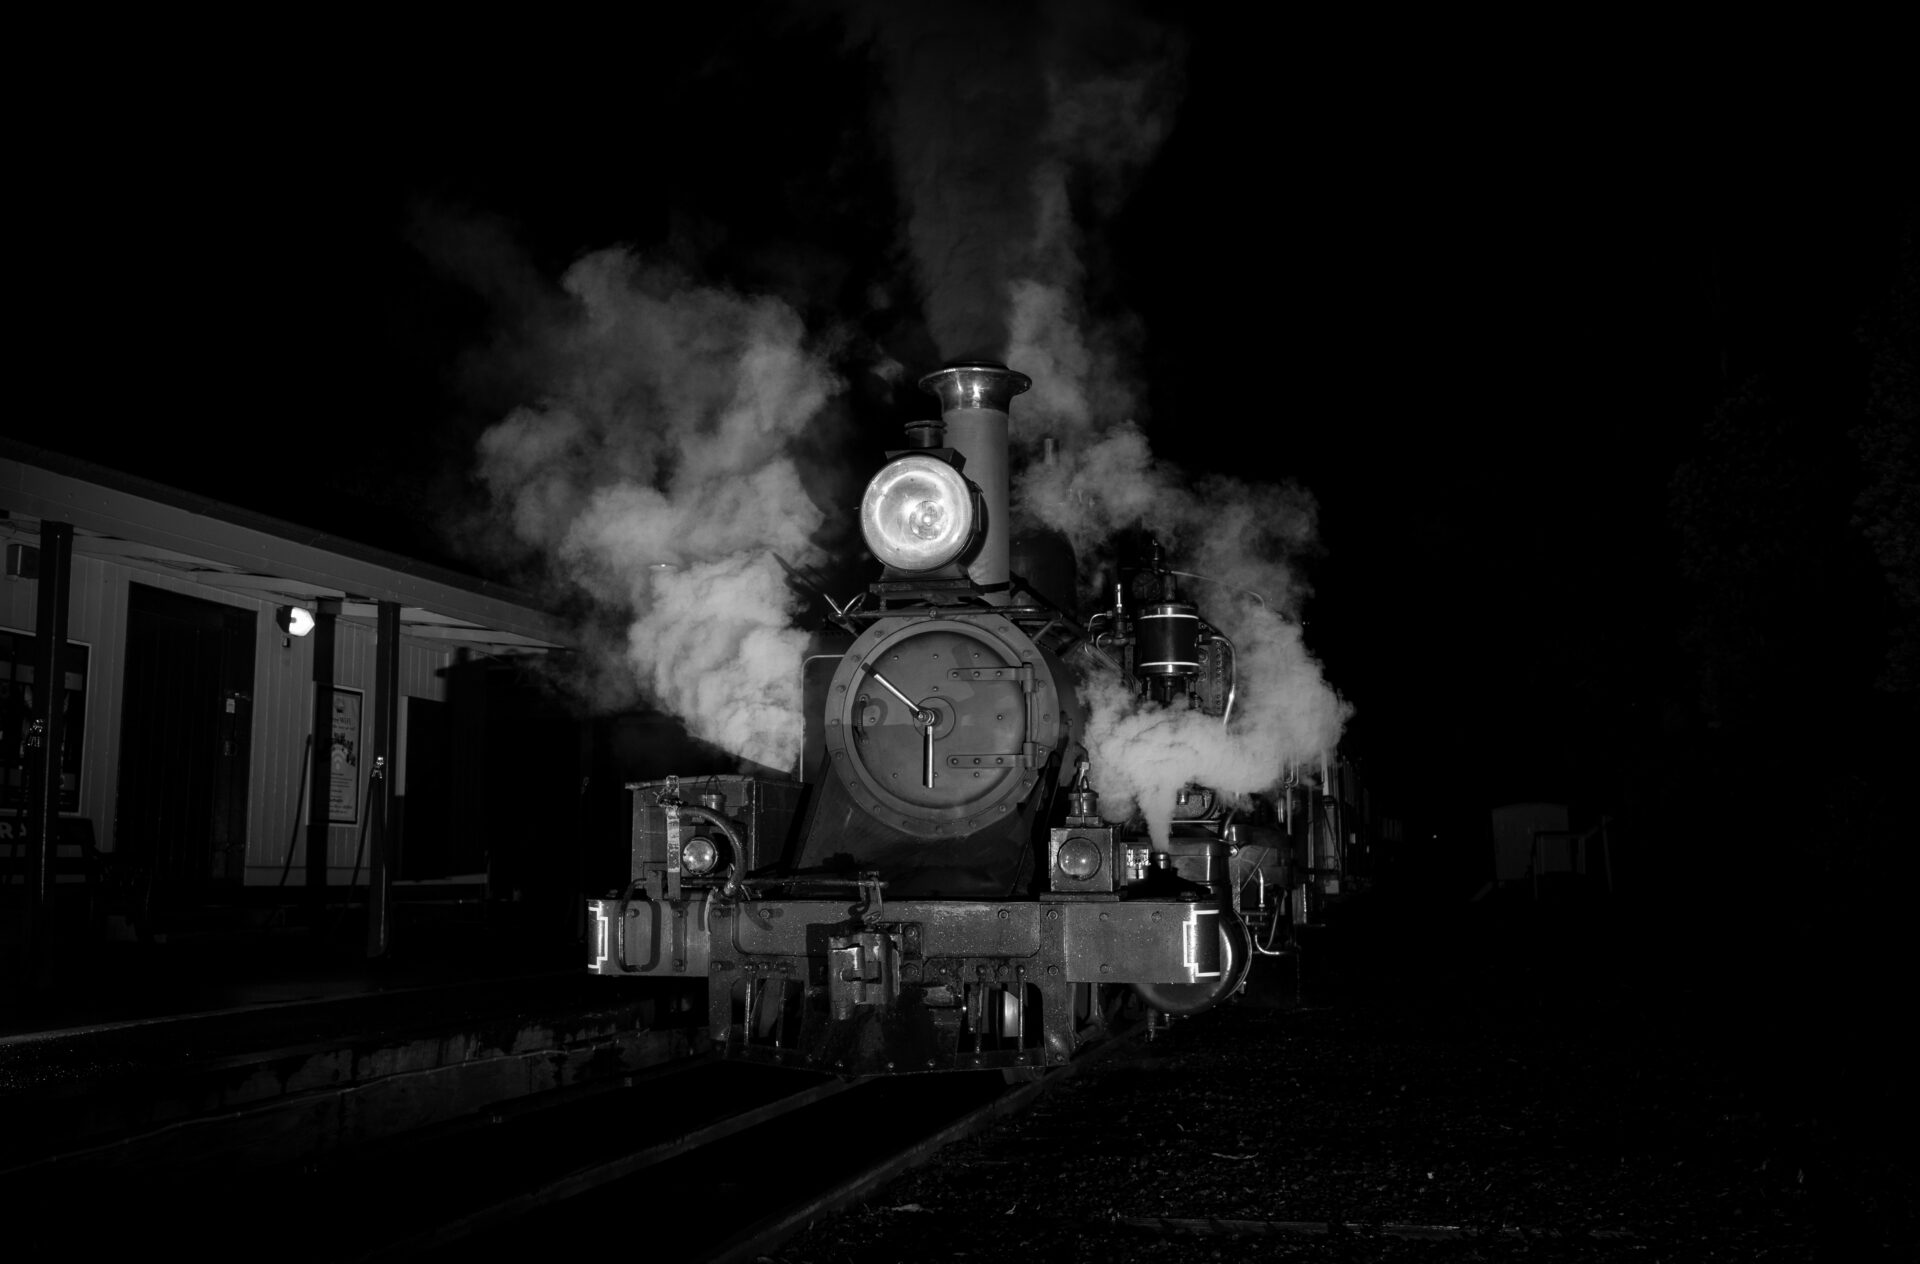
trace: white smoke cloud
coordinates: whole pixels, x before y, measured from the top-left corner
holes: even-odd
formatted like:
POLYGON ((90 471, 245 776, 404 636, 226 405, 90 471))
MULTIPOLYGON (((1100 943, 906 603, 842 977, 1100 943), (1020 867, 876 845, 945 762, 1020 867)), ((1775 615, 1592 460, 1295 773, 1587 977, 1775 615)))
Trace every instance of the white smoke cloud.
POLYGON ((1006 362, 1032 377, 1034 387, 1021 398, 1012 432, 1016 446, 1030 454, 1046 436, 1068 445, 1092 440, 1100 430, 1099 420, 1131 415, 1134 399, 1131 368, 1122 350, 1120 331, 1090 327, 1081 309, 1077 284, 1022 279, 1009 286, 1009 348, 1006 362))
POLYGON ((1081 559, 1103 555, 1118 532, 1145 528, 1166 548, 1171 565, 1214 581, 1181 580, 1188 595, 1236 646, 1239 690, 1231 725, 1201 712, 1143 702, 1124 681, 1094 680, 1085 685, 1093 775, 1110 817, 1138 807, 1156 843, 1165 843, 1178 791, 1191 781, 1237 796, 1271 788, 1292 762, 1315 760, 1336 746, 1348 712, 1304 646, 1299 625, 1289 619, 1304 595, 1291 564, 1314 539, 1314 502, 1300 489, 1218 477, 1198 479, 1155 457, 1140 426, 1131 357, 1136 331, 1124 318, 1092 319, 1086 298, 1088 244, 1081 223, 1102 221, 1116 211, 1171 129, 1180 78, 1177 40, 1140 39, 1139 56, 1080 74, 1067 64, 1050 69, 1043 158, 1033 169, 1029 188, 1035 231, 1026 274, 1009 285, 1009 363, 1034 377, 1034 389, 1020 401, 1014 434, 1030 454, 1044 435, 1060 441, 1059 455, 1051 462, 1030 461, 1015 479, 1016 514, 1064 533, 1081 559), (1084 192, 1090 216, 1076 215, 1070 189, 1084 192))
POLYGON ((1034 390, 1023 402, 1015 440, 1030 450, 1046 435, 1069 445, 1092 439, 1105 424, 1135 414, 1135 377, 1128 349, 1138 341, 1132 323, 1116 315, 1095 323, 1086 312, 1087 242, 1081 219, 1106 222, 1120 207, 1172 129, 1180 95, 1180 42, 1155 24, 1139 21, 1134 29, 1134 56, 1094 67, 1064 60, 1047 72, 1047 114, 1042 136, 1044 157, 1034 165, 1029 182, 1033 230, 1024 272, 1008 286, 1008 362, 1035 378, 1034 390), (1083 216, 1077 217, 1073 189, 1083 190, 1083 216))
POLYGON ((799 678, 806 637, 792 627, 793 600, 774 553, 804 564, 816 561, 821 513, 808 496, 790 448, 840 385, 808 347, 800 317, 776 300, 701 285, 617 249, 582 257, 563 277, 569 317, 547 336, 548 389, 540 405, 519 409, 482 435, 480 472, 519 541, 555 560, 569 579, 601 605, 630 619, 621 668, 663 708, 683 718, 692 733, 748 760, 779 768, 793 767, 801 744, 799 678))
POLYGON ((1066 535, 1082 559, 1100 554, 1123 529, 1145 528, 1165 547, 1172 566, 1207 578, 1178 577, 1182 589, 1236 646, 1238 693, 1230 725, 1197 711, 1148 704, 1121 681, 1093 680, 1083 690, 1090 714, 1087 740, 1096 784, 1109 817, 1139 807, 1156 842, 1164 843, 1178 790, 1193 781, 1234 796, 1271 788, 1290 763, 1315 761, 1336 745, 1350 709, 1332 690, 1302 639, 1300 626, 1287 617, 1305 596, 1290 562, 1312 543, 1315 518, 1313 500, 1298 488, 1255 484, 1223 477, 1189 480, 1172 465, 1154 459, 1143 431, 1124 421, 1082 448, 1063 450, 1053 463, 1028 466, 1018 488, 1019 504, 1029 517, 1066 535))
POLYGON ((952 359, 993 356, 1005 345, 1004 294, 1034 233, 1025 183, 1036 152, 1036 130, 1045 116, 1045 88, 1040 65, 1046 6, 1009 6, 986 0, 941 0, 904 4, 874 0, 842 0, 855 38, 871 40, 892 89, 886 112, 906 245, 913 260, 928 329, 942 356, 952 359))
POLYGON ((637 670, 650 671, 651 690, 684 717, 693 733, 760 764, 787 770, 796 764, 802 742, 801 665, 809 637, 791 625, 791 599, 778 563, 765 552, 739 551, 712 562, 654 572, 644 611, 630 628, 629 655, 637 670))
POLYGON ((1103 796, 1102 813, 1117 820, 1136 808, 1144 815, 1153 842, 1166 844, 1178 791, 1193 782, 1230 796, 1241 796, 1273 788, 1290 764, 1315 761, 1337 743, 1348 709, 1327 685, 1317 663, 1305 649, 1298 626, 1263 607, 1228 602, 1207 606, 1209 616, 1237 627, 1238 694, 1230 722, 1177 704, 1169 708, 1142 702, 1126 683, 1109 677, 1090 680, 1082 690, 1090 713, 1087 739, 1094 787, 1103 796), (1234 613, 1222 619, 1223 606, 1234 613))

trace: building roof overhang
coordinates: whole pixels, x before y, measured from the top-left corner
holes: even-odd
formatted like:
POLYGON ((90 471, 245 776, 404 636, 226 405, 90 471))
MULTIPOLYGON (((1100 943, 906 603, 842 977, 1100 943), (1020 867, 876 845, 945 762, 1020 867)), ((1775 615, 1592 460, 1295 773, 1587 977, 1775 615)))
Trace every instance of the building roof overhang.
POLYGON ((350 620, 373 620, 381 601, 399 605, 403 634, 498 653, 539 653, 566 648, 569 643, 558 622, 517 589, 300 526, 178 489, 0 438, 0 539, 37 546, 43 520, 72 524, 74 554, 120 563, 277 604, 317 606, 350 620))

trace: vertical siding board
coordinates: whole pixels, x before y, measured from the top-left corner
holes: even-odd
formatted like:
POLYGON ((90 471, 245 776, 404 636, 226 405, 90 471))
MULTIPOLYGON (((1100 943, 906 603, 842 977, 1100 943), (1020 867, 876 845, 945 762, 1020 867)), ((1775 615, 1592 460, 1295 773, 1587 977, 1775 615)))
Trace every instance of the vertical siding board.
POLYGON ((0 621, 13 628, 30 629, 34 626, 36 588, 34 582, 11 576, 3 579, 4 589, 0 591, 0 621))
POLYGON ((117 850, 117 801, 122 736, 121 727, 125 693, 124 667, 129 596, 127 568, 102 562, 90 562, 99 596, 97 654, 99 663, 89 688, 97 681, 100 690, 96 705, 89 707, 89 722, 99 721, 92 738, 91 796, 97 836, 106 850, 117 850))
MULTIPOLYGON (((312 732, 312 639, 284 637, 272 619, 279 602, 196 584, 186 579, 117 561, 75 555, 69 637, 90 645, 80 811, 93 822, 98 846, 106 853, 115 849, 131 583, 136 583, 255 612, 256 628, 244 881, 257 885, 277 885, 291 853, 290 887, 304 881, 307 819, 327 805, 306 803, 310 759, 328 758, 324 731, 309 752, 306 741, 312 732)), ((368 798, 375 643, 372 623, 342 618, 336 640, 335 682, 362 693, 360 784, 361 821, 328 828, 329 881, 344 884, 353 867, 368 798)), ((397 685, 400 696, 446 701, 446 673, 458 646, 452 642, 403 636, 397 685)), ((32 634, 38 589, 32 580, 0 580, 0 623, 32 634)), ((405 750, 395 749, 393 759, 404 760, 405 750)), ((359 881, 367 877, 363 859, 359 881)))
POLYGON ((247 796, 247 818, 241 880, 245 882, 248 871, 261 861, 267 847, 265 823, 268 806, 264 801, 274 783, 273 770, 274 755, 269 745, 262 741, 260 712, 264 710, 262 692, 273 669, 270 633, 276 631, 269 617, 263 621, 256 615, 248 743, 249 758, 247 796), (263 622, 268 625, 264 631, 259 625, 263 622))
POLYGON ((118 776, 120 699, 123 687, 124 630, 127 595, 124 569, 82 557, 75 568, 75 578, 83 593, 76 612, 89 633, 82 638, 92 645, 87 683, 87 729, 83 759, 81 811, 94 822, 96 842, 104 853, 115 850, 115 802, 118 776))
POLYGON ((257 756, 252 782, 257 805, 252 814, 247 881, 258 884, 277 885, 284 869, 290 886, 304 877, 304 825, 306 740, 310 725, 312 641, 284 636, 268 617, 262 637, 262 669, 256 680, 254 735, 257 756), (293 859, 288 867, 289 838, 293 859))
POLYGON ((248 841, 245 880, 252 883, 277 882, 292 826, 302 741, 296 729, 304 712, 300 702, 301 665, 307 660, 303 639, 286 638, 291 644, 282 649, 283 635, 272 620, 272 606, 264 609, 256 650, 253 711, 251 734, 252 764, 250 771, 248 841))

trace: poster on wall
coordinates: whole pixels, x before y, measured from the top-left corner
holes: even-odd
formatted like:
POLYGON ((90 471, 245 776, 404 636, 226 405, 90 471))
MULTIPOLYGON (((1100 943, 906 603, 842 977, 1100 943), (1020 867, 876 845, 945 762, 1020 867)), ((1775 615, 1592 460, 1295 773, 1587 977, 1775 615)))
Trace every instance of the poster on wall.
MULTIPOLYGON (((37 702, 36 662, 38 655, 38 636, 32 633, 0 627, 0 809, 22 811, 27 805, 25 737, 37 702)), ((64 730, 58 765, 60 771, 59 812, 78 813, 85 735, 86 693, 90 660, 90 644, 69 640, 62 700, 64 730)))
POLYGON ((358 822, 360 750, 360 730, 363 694, 361 690, 335 687, 332 692, 330 740, 329 824, 354 824, 358 822))

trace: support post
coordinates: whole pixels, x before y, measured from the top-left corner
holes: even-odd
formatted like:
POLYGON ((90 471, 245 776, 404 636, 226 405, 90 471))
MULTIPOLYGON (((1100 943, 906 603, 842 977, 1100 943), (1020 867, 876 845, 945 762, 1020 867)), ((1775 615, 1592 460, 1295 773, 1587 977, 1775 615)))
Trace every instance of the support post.
POLYGON ((320 603, 314 614, 312 676, 312 756, 309 766, 308 811, 305 876, 309 906, 316 919, 325 905, 328 869, 332 743, 332 716, 337 612, 320 603))
POLYGON ((372 734, 374 771, 368 787, 369 835, 369 868, 367 956, 374 959, 385 955, 389 946, 391 881, 388 829, 392 805, 398 716, 400 637, 400 606, 393 601, 377 602, 377 616, 372 734))
POLYGON ((27 809, 30 977, 37 977, 48 961, 52 889, 56 864, 63 749, 66 729, 65 701, 73 532, 71 524, 44 520, 40 523, 33 703, 27 733, 27 809))

